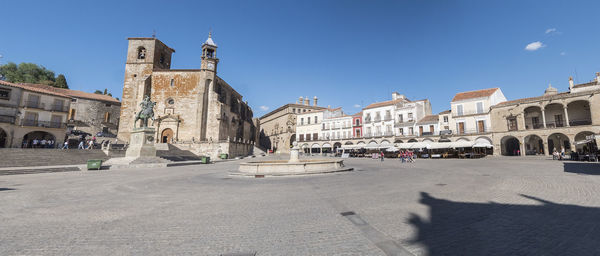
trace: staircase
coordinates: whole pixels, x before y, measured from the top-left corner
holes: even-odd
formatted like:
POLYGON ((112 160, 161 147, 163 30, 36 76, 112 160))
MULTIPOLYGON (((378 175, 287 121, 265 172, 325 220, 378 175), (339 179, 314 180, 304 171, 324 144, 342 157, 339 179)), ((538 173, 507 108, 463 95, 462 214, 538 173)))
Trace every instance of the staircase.
POLYGON ((101 159, 105 161, 109 158, 102 150, 98 149, 87 150, 71 149, 64 150, 60 149, 32 149, 28 148, 24 149, 18 148, 2 148, 0 151, 0 168, 7 167, 45 166, 62 165, 71 165, 86 164, 88 159, 101 159))
POLYGON ((187 150, 182 150, 172 145, 164 143, 161 143, 157 148, 157 156, 164 159, 176 162, 181 161, 197 161, 201 160, 201 157, 187 150))

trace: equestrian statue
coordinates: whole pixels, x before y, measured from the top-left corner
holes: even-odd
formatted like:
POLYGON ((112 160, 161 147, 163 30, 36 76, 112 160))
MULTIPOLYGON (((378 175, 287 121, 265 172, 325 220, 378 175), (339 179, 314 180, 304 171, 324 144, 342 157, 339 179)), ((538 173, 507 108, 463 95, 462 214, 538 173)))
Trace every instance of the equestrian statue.
POLYGON ((154 112, 153 109, 156 104, 157 103, 151 101, 149 96, 145 96, 144 100, 140 103, 141 109, 136 115, 136 117, 134 123, 134 128, 136 128, 136 123, 137 125, 138 120, 142 120, 142 124, 141 128, 145 128, 148 127, 148 119, 155 120, 154 116, 154 112))

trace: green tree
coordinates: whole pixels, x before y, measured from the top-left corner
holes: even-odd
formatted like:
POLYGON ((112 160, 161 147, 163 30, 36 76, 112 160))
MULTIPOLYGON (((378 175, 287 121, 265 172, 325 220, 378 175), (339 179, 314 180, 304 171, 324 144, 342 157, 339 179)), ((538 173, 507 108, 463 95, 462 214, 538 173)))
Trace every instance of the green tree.
MULTIPOLYGON (((32 63, 24 63, 16 64, 12 62, 0 66, 0 74, 5 77, 5 81, 16 83, 37 83, 49 85, 56 86, 56 79, 54 71, 49 70, 42 66, 32 63)), ((61 78, 65 80, 64 86, 66 86, 66 80, 63 75, 61 78)), ((58 85, 62 87, 62 84, 58 85)))
POLYGON ((95 90, 94 94, 103 94, 103 92, 99 90, 95 90))
POLYGON ((103 95, 107 95, 107 89, 105 87, 103 94, 103 95))
POLYGON ((65 77, 63 74, 59 74, 56 78, 56 80, 54 86, 60 88, 68 89, 69 88, 65 77))

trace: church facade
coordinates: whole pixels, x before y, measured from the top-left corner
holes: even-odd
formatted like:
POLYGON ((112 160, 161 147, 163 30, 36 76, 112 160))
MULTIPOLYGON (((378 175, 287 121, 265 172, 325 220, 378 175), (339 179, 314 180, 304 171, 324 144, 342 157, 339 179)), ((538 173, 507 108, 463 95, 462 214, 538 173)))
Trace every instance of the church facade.
POLYGON ((122 102, 120 117, 118 139, 124 141, 129 141, 130 133, 134 126, 135 115, 140 109, 139 105, 146 95, 157 104, 154 109, 155 120, 149 122, 149 126, 156 129, 155 141, 158 147, 171 145, 202 155, 217 156, 223 153, 229 154, 231 157, 251 154, 257 132, 257 121, 253 119, 253 112, 237 91, 217 75, 217 66, 219 62, 216 45, 210 35, 202 47, 201 64, 199 69, 171 69, 172 54, 176 51, 155 38, 129 38, 122 102))

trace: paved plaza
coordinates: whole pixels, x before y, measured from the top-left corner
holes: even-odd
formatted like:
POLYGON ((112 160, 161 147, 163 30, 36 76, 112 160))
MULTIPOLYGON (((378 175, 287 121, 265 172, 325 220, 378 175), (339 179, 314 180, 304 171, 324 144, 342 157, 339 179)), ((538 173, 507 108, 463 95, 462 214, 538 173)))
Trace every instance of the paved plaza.
POLYGON ((402 164, 397 160, 347 159, 345 164, 356 169, 352 172, 306 176, 254 178, 228 176, 227 171, 237 169, 239 160, 214 164, 139 170, 71 172, 0 176, 0 255, 229 255, 449 255, 600 255, 600 169, 597 163, 560 162, 538 158, 488 158, 472 160, 420 160, 413 164, 402 164))

